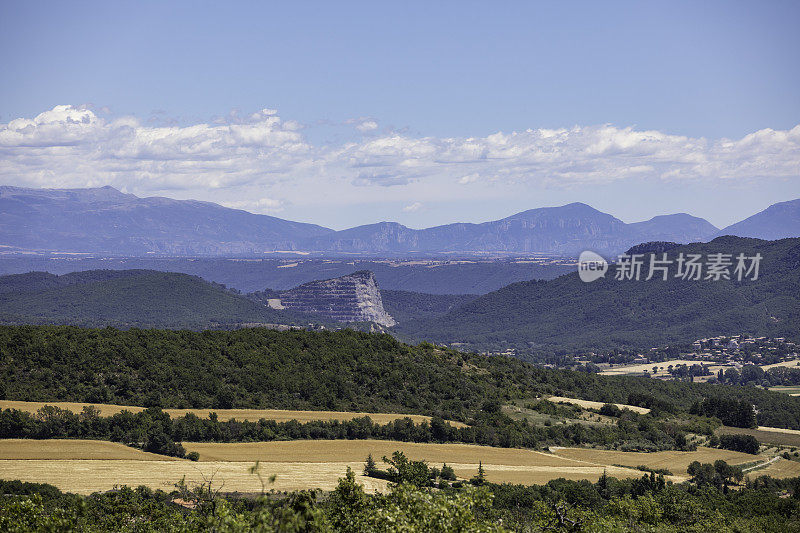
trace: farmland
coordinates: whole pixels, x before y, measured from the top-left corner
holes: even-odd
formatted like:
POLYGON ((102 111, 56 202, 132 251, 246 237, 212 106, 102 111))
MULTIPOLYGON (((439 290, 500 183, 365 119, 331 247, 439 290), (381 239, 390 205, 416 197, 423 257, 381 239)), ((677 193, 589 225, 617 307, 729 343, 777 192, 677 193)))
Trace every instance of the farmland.
MULTIPOLYGON (((144 485, 156 489, 169 490, 184 477, 188 485, 213 480, 214 486, 228 492, 259 493, 262 487, 259 477, 249 472, 254 463, 246 462, 213 462, 195 463, 187 461, 88 460, 39 460, 0 460, 0 478, 36 482, 47 482, 65 491, 83 494, 110 490, 117 486, 126 485, 134 487, 144 485)), ((314 488, 329 490, 334 488, 349 466, 360 474, 362 463, 333 462, 329 463, 306 463, 287 462, 264 465, 261 469, 265 477, 276 474, 276 482, 266 488, 287 491, 314 488)), ((359 482, 372 491, 385 487, 385 481, 359 476, 359 482)))
POLYGON ((608 376, 633 375, 648 373, 652 377, 663 378, 667 378, 671 377, 668 371, 669 366, 675 367, 679 365, 685 365, 689 367, 703 363, 710 370, 712 374, 716 374, 720 369, 729 368, 719 364, 711 363, 706 361, 675 359, 666 361, 643 364, 627 365, 618 365, 603 369, 599 374, 608 376), (657 367, 658 372, 653 374, 653 367, 657 367))
MULTIPOLYGON (((586 409, 590 408, 593 409, 600 409, 604 404, 603 402, 591 401, 577 399, 557 396, 551 396, 546 399, 554 403, 566 403, 576 405, 586 409)), ((623 404, 613 404, 622 409, 627 409, 640 414, 645 414, 650 412, 650 409, 641 407, 623 404)))
MULTIPOLYGON (((433 467, 445 462, 453 467, 458 477, 468 479, 476 473, 480 460, 490 481, 529 484, 540 484, 556 478, 597 480, 605 472, 619 478, 638 477, 642 472, 610 465, 601 465, 536 451, 451 444, 423 444, 373 440, 343 441, 301 441, 257 443, 184 443, 187 450, 200 452, 200 461, 173 460, 106 442, 56 440, 40 442, 16 440, 0 441, 0 478, 51 483, 64 490, 85 494, 123 484, 134 486, 143 484, 155 488, 167 488, 185 476, 188 482, 199 482, 211 477, 227 491, 256 492, 261 490, 260 480, 248 471, 258 460, 263 477, 276 474, 275 484, 268 487, 278 490, 313 488, 332 489, 349 466, 360 475, 365 457, 371 453, 380 463, 380 458, 397 450, 403 451, 410 459, 426 459, 433 467)), ((384 481, 361 477, 359 481, 370 491, 385 487, 384 481)))
POLYGON ((583 461, 597 464, 618 465, 633 467, 641 465, 656 469, 667 469, 677 475, 685 475, 687 467, 691 462, 696 461, 707 463, 720 459, 724 460, 730 464, 742 464, 763 459, 761 456, 726 450, 700 447, 695 451, 665 451, 645 453, 641 452, 625 452, 610 450, 579 448, 552 448, 554 455, 562 458, 583 461))
MULTIPOLYGON (((606 467, 531 450, 498 448, 461 444, 426 444, 376 440, 343 441, 339 440, 323 441, 307 441, 221 444, 217 443, 184 443, 186 450, 200 453, 200 461, 259 461, 268 469, 273 463, 281 464, 286 461, 312 464, 331 461, 363 462, 368 454, 372 454, 377 461, 397 450, 403 451, 411 460, 425 460, 433 466, 445 463, 453 467, 458 477, 467 479, 474 475, 481 461, 489 481, 529 484, 543 483, 559 477, 596 480, 606 467)), ((640 472, 608 465, 609 474, 618 477, 638 476, 640 472)))
MULTIPOLYGON (((336 420, 345 421, 360 417, 369 416, 375 423, 384 424, 403 418, 410 418, 416 423, 430 420, 429 416, 383 413, 348 412, 336 411, 317 411, 262 409, 164 409, 172 418, 181 417, 190 413, 202 418, 208 418, 211 412, 215 413, 220 421, 236 420, 243 421, 257 421, 261 419, 273 420, 280 422, 295 420, 302 422, 323 420, 328 421, 336 420)), ((44 406, 53 406, 79 414, 86 406, 93 406, 98 408, 101 416, 111 416, 126 410, 132 412, 144 411, 144 407, 103 404, 96 404, 73 402, 37 402, 0 400, 0 409, 15 409, 31 413, 35 413, 44 406)), ((451 421, 451 426, 464 427, 463 423, 451 421)))
POLYGON ((766 467, 753 471, 753 474, 757 476, 766 475, 776 478, 781 478, 796 477, 800 476, 800 462, 780 458, 771 463, 766 467))
MULTIPOLYGON (((656 469, 668 469, 675 475, 667 477, 677 482, 687 479, 686 469, 691 461, 710 462, 722 459, 734 465, 765 461, 768 457, 702 447, 693 452, 666 451, 651 453, 626 452, 581 448, 553 448, 553 453, 511 448, 498 448, 461 444, 430 444, 377 440, 325 440, 236 443, 183 443, 187 450, 200 453, 199 462, 168 458, 109 442, 80 440, 52 440, 42 441, 10 439, 0 441, 0 478, 52 483, 63 490, 84 494, 110 489, 120 484, 166 489, 185 476, 188 483, 212 479, 226 491, 260 492, 262 483, 249 469, 258 461, 263 479, 273 474, 277 476, 274 484, 267 487, 279 490, 295 490, 309 488, 333 489, 348 467, 353 468, 368 491, 385 490, 385 481, 360 476, 365 457, 370 453, 377 461, 397 450, 404 452, 411 460, 425 460, 432 466, 451 465, 459 478, 468 479, 476 473, 480 461, 489 481, 525 484, 542 484, 556 478, 597 480, 603 473, 619 478, 639 477, 643 474, 635 467, 642 465, 656 469)), ((781 459, 753 473, 785 477, 799 474, 800 463, 781 459)))
POLYGON ((72 439, 35 440, 29 439, 0 439, 0 460, 50 460, 54 461, 71 460, 122 460, 145 461, 161 461, 173 459, 164 456, 146 452, 118 443, 94 440, 72 439))
POLYGON ((780 428, 772 428, 760 427, 757 429, 743 428, 739 428, 727 426, 722 426, 716 430, 716 434, 733 434, 750 435, 756 438, 759 442, 770 444, 788 446, 796 446, 800 447, 800 433, 794 432, 780 428))
POLYGON ((765 371, 770 369, 779 367, 796 368, 800 368, 800 360, 795 359, 787 361, 783 361, 778 363, 760 366, 765 371))
MULTIPOLYGON (((634 375, 648 374, 652 377, 659 378, 672 378, 668 370, 670 366, 675 367, 682 365, 689 367, 702 364, 712 373, 707 376, 695 376, 696 381, 705 381, 712 376, 716 375, 719 371, 737 367, 730 364, 722 364, 718 362, 702 360, 678 359, 641 364, 621 365, 601 365, 601 375, 611 376, 634 375), (657 368, 657 372, 653 373, 653 367, 657 368)), ((795 359, 767 365, 760 365, 761 369, 765 371, 778 367, 795 368, 800 368, 800 360, 795 359)), ((773 387, 769 390, 791 393, 800 393, 800 387, 794 386, 790 387, 773 387), (791 392, 783 389, 798 389, 791 392)))
POLYGON ((789 386, 776 386, 768 388, 770 391, 779 392, 793 396, 800 396, 800 386, 794 385, 789 386))

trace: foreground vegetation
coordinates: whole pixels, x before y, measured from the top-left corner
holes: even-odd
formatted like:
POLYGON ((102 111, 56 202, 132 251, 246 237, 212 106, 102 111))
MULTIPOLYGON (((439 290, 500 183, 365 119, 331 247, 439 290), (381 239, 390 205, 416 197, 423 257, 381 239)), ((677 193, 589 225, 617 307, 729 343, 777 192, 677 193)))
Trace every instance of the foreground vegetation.
MULTIPOLYGON (((317 491, 302 491, 285 494, 266 492, 256 499, 221 494, 212 481, 190 488, 181 482, 170 492, 126 488, 86 497, 62 493, 50 485, 0 481, 0 530, 14 532, 45 531, 212 531, 225 532, 252 531, 339 531, 343 532, 398 531, 527 531, 591 532, 612 531, 800 531, 800 478, 779 481, 764 476, 733 491, 726 487, 735 483, 739 472, 723 463, 695 466, 696 475, 692 482, 674 486, 652 472, 638 479, 620 480, 604 476, 596 483, 556 480, 542 486, 498 485, 487 483, 478 471, 471 481, 459 487, 434 488, 418 469, 394 456, 389 460, 392 483, 386 494, 368 495, 356 481, 354 473, 349 469, 334 491, 326 495, 317 491)), ((253 470, 266 489, 271 481, 254 465, 253 470)))

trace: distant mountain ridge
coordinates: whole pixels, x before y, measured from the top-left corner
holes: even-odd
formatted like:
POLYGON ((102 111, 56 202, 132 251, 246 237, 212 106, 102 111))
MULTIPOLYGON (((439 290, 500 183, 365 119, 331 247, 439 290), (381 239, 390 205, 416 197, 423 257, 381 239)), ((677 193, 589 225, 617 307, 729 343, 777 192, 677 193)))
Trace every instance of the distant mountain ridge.
POLYGON ((94 189, 31 189, 3 186, 0 190, 0 244, 21 249, 74 252, 95 252, 133 256, 154 253, 169 255, 213 255, 257 253, 275 249, 292 249, 296 241, 334 231, 317 225, 293 222, 265 215, 258 215, 208 202, 162 198, 140 198, 109 187, 94 189))
POLYGON ((214 203, 154 197, 140 198, 109 187, 90 189, 28 189, 2 185, 0 194, 0 250, 17 251, 83 252, 125 256, 159 255, 192 256, 250 255, 284 250, 374 255, 420 253, 536 253, 571 256, 588 249, 607 255, 616 255, 641 242, 664 241, 684 243, 706 241, 718 234, 740 232, 762 238, 774 238, 765 235, 800 236, 800 200, 778 204, 746 220, 720 231, 706 220, 683 213, 656 216, 649 220, 629 224, 582 203, 527 210, 499 220, 482 223, 457 223, 416 230, 394 222, 381 222, 337 231, 317 225, 290 221, 223 207, 214 203))
POLYGON ((800 199, 777 203, 758 213, 739 222, 729 226, 720 231, 717 235, 731 235, 769 240, 774 240, 798 236, 800 229, 800 199))
POLYGON ((457 223, 418 230, 414 230, 397 223, 385 222, 361 226, 320 236, 312 240, 311 249, 345 252, 370 252, 399 253, 416 251, 423 252, 477 252, 544 253, 560 255, 574 255, 588 248, 608 255, 618 253, 641 241, 664 240, 690 242, 703 240, 715 234, 719 230, 703 219, 684 214, 660 216, 644 222, 629 224, 582 203, 572 203, 564 206, 533 209, 518 213, 504 219, 477 224, 457 223))

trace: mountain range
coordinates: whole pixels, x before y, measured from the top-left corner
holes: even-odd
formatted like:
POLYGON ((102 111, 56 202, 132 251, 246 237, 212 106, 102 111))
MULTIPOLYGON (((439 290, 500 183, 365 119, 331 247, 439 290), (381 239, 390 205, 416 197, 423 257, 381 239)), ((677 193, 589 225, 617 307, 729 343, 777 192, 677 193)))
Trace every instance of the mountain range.
POLYGON ((4 186, 0 188, 0 248, 7 252, 83 252, 125 256, 158 255, 191 256, 247 255, 278 251, 306 251, 333 254, 391 255, 413 253, 439 254, 450 253, 535 253, 572 256, 587 248, 606 255, 615 255, 638 243, 650 241, 668 241, 682 243, 706 241, 718 235, 730 234, 769 239, 800 235, 800 200, 779 203, 721 231, 705 220, 683 213, 657 216, 644 222, 627 223, 582 203, 528 210, 499 220, 482 223, 457 223, 416 230, 394 222, 380 222, 337 231, 313 224, 301 223, 224 207, 213 203, 156 197, 142 198, 108 187, 84 189, 33 189, 4 186))

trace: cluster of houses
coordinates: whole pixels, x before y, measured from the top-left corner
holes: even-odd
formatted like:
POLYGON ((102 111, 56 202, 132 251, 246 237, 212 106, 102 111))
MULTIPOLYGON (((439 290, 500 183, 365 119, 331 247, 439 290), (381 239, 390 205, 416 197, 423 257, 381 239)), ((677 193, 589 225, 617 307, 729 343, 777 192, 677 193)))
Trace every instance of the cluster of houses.
POLYGON ((702 361, 712 361, 720 363, 731 363, 765 365, 774 364, 798 359, 800 348, 798 344, 792 341, 788 341, 783 337, 770 338, 766 337, 752 337, 745 335, 735 335, 733 336, 721 336, 695 340, 693 344, 694 353, 686 354, 690 358, 702 361))

